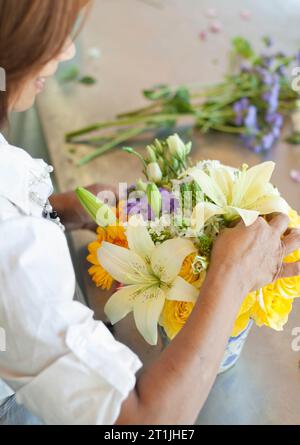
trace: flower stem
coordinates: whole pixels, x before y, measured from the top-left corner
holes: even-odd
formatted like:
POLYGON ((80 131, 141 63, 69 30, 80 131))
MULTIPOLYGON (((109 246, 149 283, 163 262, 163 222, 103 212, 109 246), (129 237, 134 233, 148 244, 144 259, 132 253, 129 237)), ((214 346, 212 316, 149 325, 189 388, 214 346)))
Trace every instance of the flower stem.
POLYGON ((131 118, 125 119, 118 119, 113 121, 101 122, 88 127, 83 128, 75 132, 69 133, 66 136, 66 140, 71 143, 73 139, 86 134, 92 132, 102 129, 110 128, 115 127, 129 126, 141 123, 153 124, 176 119, 183 115, 180 113, 175 113, 173 114, 163 114, 144 116, 139 116, 131 118))
POLYGON ((243 127, 235 127, 223 125, 212 125, 210 128, 216 131, 225 132, 223 133, 240 134, 244 134, 245 132, 245 128, 243 127))
POLYGON ((107 152, 111 149, 128 140, 142 133, 147 129, 149 128, 146 127, 138 128, 136 128, 125 131, 116 138, 110 142, 97 149, 92 153, 82 158, 77 164, 79 166, 83 166, 90 162, 91 161, 107 152))
POLYGON ((118 119, 129 118, 135 116, 139 116, 147 114, 151 111, 162 105, 162 104, 160 101, 144 107, 128 112, 123 113, 118 115, 117 116, 118 119))

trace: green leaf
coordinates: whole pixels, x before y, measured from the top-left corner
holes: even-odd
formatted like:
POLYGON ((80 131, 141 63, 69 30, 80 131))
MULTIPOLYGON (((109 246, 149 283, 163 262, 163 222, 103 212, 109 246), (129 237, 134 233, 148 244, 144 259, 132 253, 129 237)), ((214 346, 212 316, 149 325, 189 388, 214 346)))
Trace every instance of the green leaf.
POLYGON ((84 76, 79 79, 79 83, 86 85, 93 85, 97 83, 97 81, 94 77, 87 75, 88 76, 84 76))
POLYGON ((152 101, 156 101, 162 99, 169 99, 172 94, 170 87, 167 85, 161 84, 159 85, 155 85, 152 89, 148 90, 144 90, 143 93, 146 98, 152 101))
POLYGON ((238 55, 244 58, 245 59, 249 59, 254 58, 255 54, 249 41, 242 37, 238 36, 239 37, 235 37, 232 41, 233 51, 238 55))
POLYGON ((175 113, 188 113, 192 111, 192 109, 190 101, 190 93, 187 87, 180 87, 176 92, 174 97, 168 103, 166 107, 169 111, 171 111, 175 113))

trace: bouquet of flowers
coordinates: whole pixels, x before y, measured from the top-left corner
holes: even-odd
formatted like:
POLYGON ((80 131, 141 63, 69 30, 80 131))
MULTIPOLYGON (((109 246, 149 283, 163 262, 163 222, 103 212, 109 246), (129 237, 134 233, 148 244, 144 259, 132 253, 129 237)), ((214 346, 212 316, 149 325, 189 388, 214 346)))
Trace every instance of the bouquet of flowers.
MULTIPOLYGON (((133 311, 137 329, 149 344, 156 345, 158 340, 158 325, 162 327, 169 340, 173 339, 183 327, 192 311, 209 267, 211 251, 215 241, 222 230, 241 218, 248 227, 261 215, 280 212, 290 215, 290 227, 300 227, 300 216, 290 207, 270 181, 275 165, 271 162, 266 162, 250 168, 246 165, 236 169, 221 164, 217 161, 201 161, 194 166, 189 159, 192 143, 185 144, 176 134, 163 141, 157 140, 147 148, 147 154, 145 158, 130 148, 123 149, 141 158, 146 179, 137 181, 128 191, 127 199, 120 200, 117 210, 112 208, 108 204, 81 188, 77 190, 78 197, 85 208, 99 225, 97 240, 90 245, 88 260, 92 265, 89 272, 96 285, 109 290, 115 280, 118 284, 118 290, 112 295, 104 310, 113 325, 133 311)), ((287 321, 295 298, 300 297, 300 277, 282 279, 246 296, 232 331, 233 338, 239 336, 252 320, 259 326, 264 325, 276 330, 282 330, 287 321)), ((286 263, 300 260, 300 250, 285 258, 286 263)))
MULTIPOLYGON (((79 144, 94 148, 92 152, 80 159, 78 165, 84 165, 115 147, 147 131, 157 131, 163 129, 169 129, 171 135, 183 119, 191 121, 193 126, 204 134, 212 131, 239 135, 246 146, 255 152, 268 151, 280 137, 285 117, 293 115, 299 108, 299 94, 292 89, 292 81, 289 75, 290 67, 294 65, 299 65, 299 55, 288 55, 272 49, 272 40, 264 37, 265 50, 260 54, 256 53, 250 43, 242 37, 237 37, 233 39, 231 53, 232 67, 231 72, 220 83, 213 85, 183 85, 175 87, 168 85, 157 85, 143 92, 145 97, 150 102, 148 106, 119 115, 113 120, 96 123, 70 133, 66 135, 66 140, 74 145, 79 144)), ((299 143, 299 123, 295 134, 288 139, 290 143, 299 143)))

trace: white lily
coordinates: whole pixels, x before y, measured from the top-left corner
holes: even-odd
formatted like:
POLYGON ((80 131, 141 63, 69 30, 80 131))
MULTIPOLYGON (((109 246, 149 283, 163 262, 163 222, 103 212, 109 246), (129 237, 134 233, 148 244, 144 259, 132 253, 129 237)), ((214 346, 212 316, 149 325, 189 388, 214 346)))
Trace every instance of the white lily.
POLYGON ((128 249, 104 242, 98 253, 99 262, 112 277, 125 286, 115 293, 108 302, 105 308, 105 312, 113 325, 133 311, 137 329, 149 344, 156 345, 158 336, 157 327, 166 299, 195 302, 198 296, 198 290, 179 276, 184 259, 197 250, 192 242, 185 239, 171 239, 157 246, 156 247, 150 236, 143 220, 136 215, 130 219, 127 231, 128 249))
POLYGON ((217 215, 223 215, 228 221, 241 217, 246 226, 253 224, 259 216, 277 212, 288 214, 290 208, 286 201, 280 196, 276 188, 274 188, 270 182, 271 177, 275 167, 274 162, 266 162, 248 169, 243 169, 238 175, 234 175, 231 169, 222 165, 216 168, 209 168, 209 175, 197 167, 189 170, 188 173, 197 183, 205 194, 212 202, 201 202, 195 207, 192 219, 194 228, 198 231, 201 230, 210 217, 217 215))

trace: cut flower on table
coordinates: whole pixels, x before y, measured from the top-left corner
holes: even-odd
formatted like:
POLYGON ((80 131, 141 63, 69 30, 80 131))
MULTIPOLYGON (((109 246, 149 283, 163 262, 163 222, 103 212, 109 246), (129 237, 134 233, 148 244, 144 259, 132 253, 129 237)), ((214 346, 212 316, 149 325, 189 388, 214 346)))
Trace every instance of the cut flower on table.
MULTIPOLYGON (((146 341, 152 345, 157 344, 159 325, 171 341, 186 323, 196 303, 209 266, 211 252, 216 238, 223 229, 242 219, 247 226, 253 224, 258 217, 278 212, 290 215, 290 228, 300 228, 300 216, 288 204, 270 181, 276 164, 268 161, 250 168, 245 164, 239 169, 223 165, 217 161, 202 161, 193 166, 188 157, 192 148, 191 143, 185 144, 177 134, 163 141, 157 140, 147 147, 145 158, 128 147, 125 151, 142 158, 145 180, 140 179, 130 188, 127 201, 122 201, 117 212, 81 188, 78 192, 80 200, 93 218, 99 221, 98 210, 104 215, 118 215, 115 226, 108 224, 98 228, 98 239, 89 246, 89 260, 92 264, 91 275, 98 286, 108 289, 114 281, 120 285, 119 289, 112 295, 105 308, 105 312, 111 323, 115 324, 132 312, 137 328, 146 341)), ((233 327, 232 336, 237 337, 244 331, 252 320, 259 326, 266 326, 275 330, 282 330, 292 309, 294 299, 300 296, 300 276, 289 278, 282 278, 246 296, 233 327)), ((300 250, 285 258, 286 263, 300 261, 300 250)))

